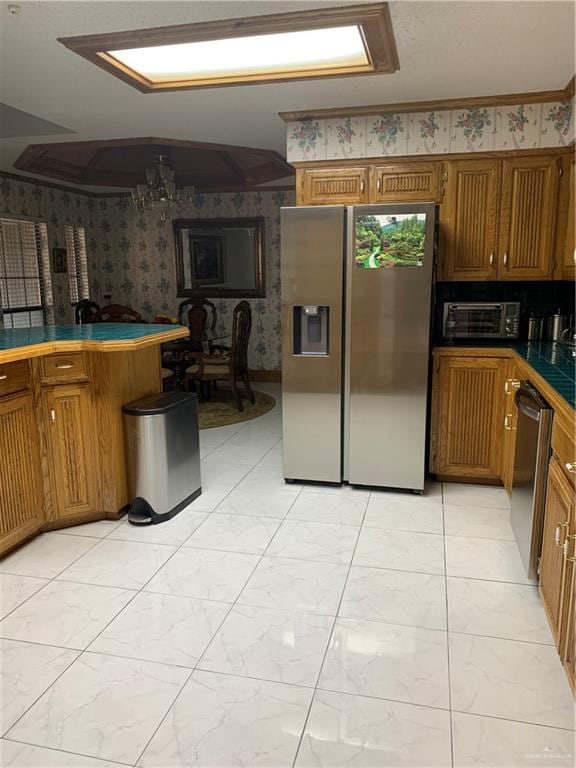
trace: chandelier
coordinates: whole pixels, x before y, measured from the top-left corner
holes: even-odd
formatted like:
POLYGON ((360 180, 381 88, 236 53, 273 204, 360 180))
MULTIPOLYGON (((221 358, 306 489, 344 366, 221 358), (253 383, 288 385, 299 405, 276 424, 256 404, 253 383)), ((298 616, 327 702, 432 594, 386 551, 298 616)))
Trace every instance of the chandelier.
POLYGON ((161 220, 166 220, 166 212, 164 208, 192 201, 195 187, 189 186, 182 189, 177 188, 174 179, 174 171, 168 164, 166 155, 159 154, 154 156, 154 167, 145 169, 146 183, 137 185, 131 192, 132 201, 137 210, 143 211, 152 209, 156 206, 163 206, 160 215, 161 220))

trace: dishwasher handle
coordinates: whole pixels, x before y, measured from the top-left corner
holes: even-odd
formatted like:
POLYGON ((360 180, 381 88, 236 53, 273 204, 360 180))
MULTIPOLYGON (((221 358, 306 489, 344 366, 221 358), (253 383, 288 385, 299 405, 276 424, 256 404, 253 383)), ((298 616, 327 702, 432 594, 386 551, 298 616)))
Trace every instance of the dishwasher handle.
POLYGON ((534 421, 540 421, 541 409, 540 405, 535 399, 531 390, 520 385, 515 394, 515 403, 519 411, 534 421))

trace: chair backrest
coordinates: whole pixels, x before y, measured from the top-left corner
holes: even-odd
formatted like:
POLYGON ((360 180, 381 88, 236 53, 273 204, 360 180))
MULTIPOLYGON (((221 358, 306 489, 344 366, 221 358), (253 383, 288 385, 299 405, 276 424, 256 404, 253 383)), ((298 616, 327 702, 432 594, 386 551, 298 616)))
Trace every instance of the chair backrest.
POLYGON ((75 305, 75 324, 84 324, 96 322, 94 319, 101 307, 97 303, 87 299, 82 299, 75 305))
POLYGON ((180 324, 188 324, 190 331, 190 337, 191 341, 201 344, 205 339, 205 332, 207 327, 210 331, 214 331, 217 323, 217 317, 216 306, 208 300, 203 298, 192 298, 184 301, 179 305, 178 318, 180 324), (208 317, 208 308, 211 314, 209 326, 207 326, 208 317))
POLYGON ((178 322, 183 325, 188 322, 191 309, 199 307, 209 307, 211 314, 211 320, 209 328, 213 331, 215 329, 217 321, 217 315, 216 306, 210 301, 201 297, 196 298, 190 298, 181 302, 178 308, 178 322))
POLYGON ((99 310, 94 317, 94 322, 134 323, 143 323, 144 321, 139 313, 127 306, 116 304, 110 304, 99 309, 99 310))
POLYGON ((234 371, 238 376, 248 371, 247 359, 248 347, 251 330, 252 319, 251 314, 251 307, 248 301, 243 300, 236 305, 233 311, 233 317, 232 340, 230 356, 234 371))

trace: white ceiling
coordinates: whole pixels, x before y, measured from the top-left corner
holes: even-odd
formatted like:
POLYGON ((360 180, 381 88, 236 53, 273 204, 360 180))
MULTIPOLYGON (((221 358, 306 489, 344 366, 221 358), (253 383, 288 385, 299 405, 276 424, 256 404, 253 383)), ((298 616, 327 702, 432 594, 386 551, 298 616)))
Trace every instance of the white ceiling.
POLYGON ((0 2, 0 102, 76 131, 69 135, 13 138, 0 140, 0 170, 11 171, 13 162, 28 143, 139 136, 153 136, 225 143, 274 149, 285 154, 285 126, 277 112, 288 110, 522 92, 563 88, 574 74, 574 3, 549 1, 415 2, 404 0, 390 4, 401 69, 396 74, 166 93, 143 94, 66 49, 56 38, 222 18, 230 18, 326 6, 349 5, 353 2, 257 2, 142 0, 138 2, 86 2, 9 0, 21 4, 21 14, 10 15, 7 2, 0 2))

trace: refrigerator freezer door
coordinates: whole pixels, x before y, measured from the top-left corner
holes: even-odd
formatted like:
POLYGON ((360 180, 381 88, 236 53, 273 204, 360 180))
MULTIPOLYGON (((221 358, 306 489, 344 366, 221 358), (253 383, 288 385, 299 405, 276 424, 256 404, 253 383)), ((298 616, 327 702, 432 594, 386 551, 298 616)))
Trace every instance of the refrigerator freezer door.
POLYGON ((282 208, 281 215, 282 360, 284 478, 330 482, 341 482, 342 306, 344 242, 344 208, 340 206, 282 208))
MULTIPOLYGON (((435 206, 426 204, 359 206, 348 209, 347 282, 345 384, 345 437, 344 476, 350 483, 419 490, 424 489, 431 296, 434 250, 435 206), (401 264, 379 259, 368 236, 363 244, 363 258, 356 262, 356 223, 359 217, 383 216, 380 222, 398 224, 404 214, 426 213, 424 258, 401 264)), ((369 228, 371 219, 365 219, 369 228)))

